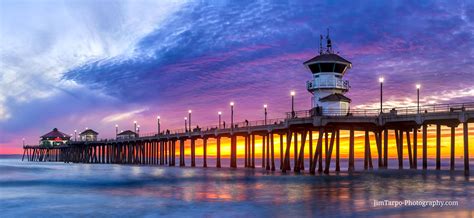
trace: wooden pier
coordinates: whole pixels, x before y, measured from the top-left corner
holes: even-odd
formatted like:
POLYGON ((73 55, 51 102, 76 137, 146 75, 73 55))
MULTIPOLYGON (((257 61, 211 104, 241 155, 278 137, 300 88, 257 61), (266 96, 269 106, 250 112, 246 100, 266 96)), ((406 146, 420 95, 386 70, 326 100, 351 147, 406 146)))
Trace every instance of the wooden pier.
POLYGON ((230 138, 230 168, 237 168, 237 138, 242 138, 245 146, 244 155, 244 168, 255 168, 255 143, 256 137, 261 137, 263 146, 261 159, 262 168, 272 171, 276 170, 274 139, 279 138, 280 146, 279 169, 283 172, 292 171, 297 172, 308 171, 312 174, 318 172, 329 173, 333 159, 335 163, 335 171, 340 171, 340 130, 349 131, 349 146, 348 171, 355 170, 354 158, 355 132, 364 133, 364 169, 373 169, 374 163, 381 169, 388 167, 388 148, 389 132, 393 132, 395 136, 398 165, 399 169, 404 169, 403 151, 405 145, 408 152, 409 169, 419 169, 417 162, 418 138, 422 137, 422 169, 428 169, 428 139, 427 128, 431 125, 436 126, 436 170, 440 170, 441 162, 441 127, 446 126, 450 128, 451 140, 450 170, 455 170, 454 164, 455 128, 462 125, 463 144, 464 172, 469 175, 469 136, 468 123, 474 122, 474 103, 431 105, 419 108, 398 108, 387 111, 371 110, 354 110, 342 117, 338 111, 334 116, 315 116, 312 110, 288 113, 286 118, 270 120, 238 123, 226 128, 215 126, 206 127, 190 131, 182 130, 169 131, 158 133, 144 134, 137 138, 123 139, 111 139, 92 141, 70 141, 68 144, 54 147, 30 146, 24 146, 23 159, 30 161, 56 161, 72 163, 131 164, 176 166, 176 152, 179 148, 179 166, 185 166, 185 141, 190 141, 191 147, 191 167, 196 167, 196 140, 202 140, 203 148, 202 162, 204 167, 208 167, 207 160, 207 147, 208 139, 215 139, 217 144, 216 168, 221 168, 221 138, 230 138), (370 151, 370 135, 374 136, 377 150, 370 151), (313 145, 313 133, 317 134, 317 143, 313 145), (305 159, 309 155, 309 166, 305 166, 305 159), (371 159, 376 151, 378 160, 371 159), (309 154, 305 154, 305 147, 309 147, 309 154))

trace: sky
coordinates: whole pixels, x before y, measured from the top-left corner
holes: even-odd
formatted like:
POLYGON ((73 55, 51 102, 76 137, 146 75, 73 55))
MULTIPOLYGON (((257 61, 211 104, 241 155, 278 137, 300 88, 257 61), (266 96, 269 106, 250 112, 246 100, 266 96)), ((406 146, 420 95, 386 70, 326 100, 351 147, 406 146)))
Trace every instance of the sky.
POLYGON ((101 138, 114 138, 116 123, 121 130, 133 129, 133 121, 138 121, 142 132, 156 132, 156 115, 161 117, 162 130, 183 128, 187 110, 192 110, 193 124, 203 126, 217 124, 217 112, 222 111, 224 120, 230 121, 229 102, 235 101, 235 120, 263 120, 263 104, 268 104, 269 118, 282 118, 291 109, 290 90, 296 90, 296 110, 310 109, 311 99, 304 83, 312 77, 302 63, 318 54, 319 34, 325 35, 329 27, 334 49, 342 56, 352 62, 352 68, 345 76, 352 88, 346 95, 352 99, 351 108, 378 108, 378 77, 385 77, 384 89, 385 107, 413 106, 416 102, 415 84, 421 83, 421 104, 474 102, 474 2, 470 1, 192 1, 146 1, 74 0, 70 1, 48 0, 0 0, 0 153, 22 153, 22 137, 29 144, 37 144, 40 136, 56 128, 68 134, 90 128, 96 130, 101 138))

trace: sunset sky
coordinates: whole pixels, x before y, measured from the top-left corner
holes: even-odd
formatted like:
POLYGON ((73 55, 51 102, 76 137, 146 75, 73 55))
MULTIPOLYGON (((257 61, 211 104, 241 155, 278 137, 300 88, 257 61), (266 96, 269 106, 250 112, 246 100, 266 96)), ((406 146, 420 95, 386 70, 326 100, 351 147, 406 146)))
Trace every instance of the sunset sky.
MULTIPOLYGON (((344 77, 350 81, 351 89, 347 96, 352 99, 351 108, 363 107, 376 108, 379 100, 378 77, 385 77, 384 90, 385 108, 413 106, 416 100, 415 83, 421 83, 421 104, 474 102, 474 3, 470 1, 330 1, 322 2, 306 1, 180 1, 108 1, 1 0, 0 5, 0 154, 22 153, 22 137, 29 144, 37 144, 40 136, 56 128, 68 134, 90 128, 96 130, 101 138, 114 138, 116 123, 121 130, 132 129, 134 119, 138 122, 143 133, 156 131, 156 116, 161 116, 162 129, 176 129, 185 127, 183 119, 189 109, 193 111, 193 125, 205 126, 217 124, 217 112, 222 111, 224 121, 230 122, 229 101, 235 101, 235 117, 237 121, 263 119, 263 104, 268 104, 270 118, 282 118, 291 109, 290 90, 296 90, 296 110, 309 109, 311 102, 305 83, 312 75, 301 64, 317 54, 320 33, 324 35, 329 27, 335 51, 353 63, 353 67, 344 77)), ((457 151, 461 151, 462 138, 459 134, 457 151)), ((443 140, 443 146, 449 146, 447 135, 443 140)))

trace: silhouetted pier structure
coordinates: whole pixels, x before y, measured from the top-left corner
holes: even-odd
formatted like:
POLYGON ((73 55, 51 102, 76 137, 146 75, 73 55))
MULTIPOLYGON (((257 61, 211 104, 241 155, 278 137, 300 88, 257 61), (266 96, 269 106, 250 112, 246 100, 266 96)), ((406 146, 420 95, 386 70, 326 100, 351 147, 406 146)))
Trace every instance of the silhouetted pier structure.
POLYGON ((289 171, 300 172, 306 170, 313 174, 317 172, 329 173, 331 163, 335 161, 335 171, 340 171, 340 130, 349 130, 349 146, 348 171, 355 171, 354 156, 355 132, 364 132, 364 169, 372 169, 373 165, 370 136, 374 134, 377 151, 377 161, 378 168, 388 168, 388 137, 390 130, 395 134, 395 138, 399 169, 404 169, 403 151, 405 146, 408 153, 409 169, 418 169, 418 137, 422 137, 422 169, 428 169, 428 138, 427 129, 430 124, 436 126, 436 164, 435 169, 439 170, 441 166, 441 127, 446 126, 450 128, 451 140, 450 169, 454 171, 455 151, 455 128, 462 124, 464 169, 465 173, 469 174, 469 136, 468 123, 474 122, 474 103, 458 104, 428 105, 420 108, 414 107, 398 108, 384 111, 376 110, 353 110, 342 116, 340 110, 321 116, 312 110, 287 113, 287 118, 236 123, 229 127, 210 126, 187 131, 183 129, 167 132, 144 134, 137 138, 121 139, 111 139, 91 141, 71 141, 67 144, 53 147, 35 146, 24 145, 23 159, 30 161, 57 161, 71 163, 131 164, 176 166, 177 149, 179 149, 179 166, 185 166, 185 141, 190 140, 190 151, 191 167, 196 167, 196 140, 202 140, 203 146, 202 167, 208 167, 207 160, 207 143, 209 139, 215 139, 217 146, 216 167, 221 168, 221 138, 230 138, 230 168, 237 168, 237 145, 239 137, 244 139, 244 168, 255 168, 255 143, 256 137, 261 137, 263 142, 261 159, 262 167, 268 170, 276 170, 274 141, 275 137, 280 141, 279 169, 284 172, 289 171), (309 166, 305 166, 304 158, 309 155, 309 166), (317 143, 313 145, 313 132, 317 135, 317 143), (309 146, 309 154, 305 154, 305 146, 309 146))

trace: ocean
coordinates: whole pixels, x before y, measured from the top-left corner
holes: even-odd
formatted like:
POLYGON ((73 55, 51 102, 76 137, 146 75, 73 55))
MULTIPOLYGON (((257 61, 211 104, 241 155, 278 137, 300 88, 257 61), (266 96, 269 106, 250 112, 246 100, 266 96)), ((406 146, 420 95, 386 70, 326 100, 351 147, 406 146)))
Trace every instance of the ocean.
MULTIPOLYGON (((447 170, 436 171, 408 170, 401 171, 394 169, 361 171, 360 159, 357 166, 359 171, 352 173, 345 172, 313 175, 306 173, 297 174, 291 173, 283 174, 279 171, 269 172, 260 168, 255 169, 205 168, 154 166, 89 164, 70 164, 50 162, 21 162, 21 156, 1 156, 0 161, 0 217, 189 217, 307 217, 324 216, 351 217, 382 216, 387 217, 439 216, 474 217, 474 177, 465 177, 462 170, 451 172, 447 170)), ((399 166, 394 161, 391 166, 399 166)))

